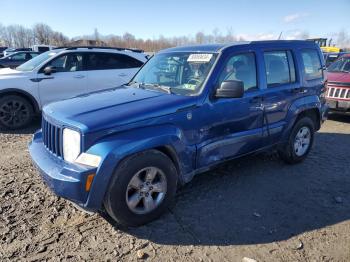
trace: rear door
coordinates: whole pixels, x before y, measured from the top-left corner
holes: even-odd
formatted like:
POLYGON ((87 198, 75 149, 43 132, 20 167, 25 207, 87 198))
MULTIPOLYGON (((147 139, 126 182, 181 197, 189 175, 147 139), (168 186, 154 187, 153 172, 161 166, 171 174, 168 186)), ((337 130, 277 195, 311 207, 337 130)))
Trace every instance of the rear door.
POLYGON ((86 65, 88 72, 88 87, 90 91, 102 90, 120 86, 129 82, 134 75, 138 70, 143 63, 129 56, 122 54, 116 53, 112 53, 94 52, 87 54, 86 65))
POLYGON ((303 96, 305 91, 302 88, 300 77, 298 73, 295 53, 292 49, 270 49, 266 50, 262 50, 262 56, 265 62, 261 65, 264 67, 265 87, 263 96, 264 118, 264 143, 266 146, 274 144, 278 142, 282 134, 283 129, 287 123, 286 119, 289 108, 293 101, 303 96))
POLYGON ((55 58, 48 63, 39 70, 36 80, 39 86, 39 92, 42 106, 51 102, 74 97, 78 95, 83 94, 88 92, 87 85, 87 73, 83 67, 83 53, 70 53, 66 54, 63 54, 55 58), (48 66, 54 68, 56 72, 49 75, 44 75, 44 68, 48 66))

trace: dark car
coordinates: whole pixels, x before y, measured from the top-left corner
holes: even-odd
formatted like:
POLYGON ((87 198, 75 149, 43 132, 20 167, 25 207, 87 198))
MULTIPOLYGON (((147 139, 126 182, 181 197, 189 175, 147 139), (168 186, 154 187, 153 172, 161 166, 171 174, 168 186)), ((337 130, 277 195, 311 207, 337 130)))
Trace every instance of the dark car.
POLYGON ((27 51, 23 51, 21 52, 17 52, 9 55, 2 58, 0 58, 0 68, 4 68, 8 67, 11 68, 15 68, 20 65, 29 60, 35 57, 41 53, 37 52, 27 51))
POLYGON ((4 50, 4 53, 3 51, 4 56, 7 56, 16 52, 25 51, 34 51, 30 48, 6 48, 8 49, 4 50))
POLYGON ((4 56, 4 51, 9 48, 7 47, 0 47, 0 58, 4 56))
POLYGON ((350 114, 350 53, 342 56, 337 60, 331 64, 327 71, 328 71, 328 89, 326 94, 326 98, 330 108, 331 112, 335 113, 350 114))
POLYGON ((206 171, 224 161, 260 151, 278 150, 283 160, 291 164, 303 161, 311 150, 315 133, 326 118, 327 112, 325 93, 326 76, 323 56, 318 45, 309 41, 255 41, 230 44, 219 44, 179 47, 160 51, 141 68, 129 84, 102 92, 97 92, 49 104, 43 108, 42 129, 35 133, 29 147, 31 156, 46 183, 57 195, 70 200, 89 211, 106 211, 112 219, 123 225, 136 226, 152 221, 166 211, 174 198, 178 185, 188 182, 197 174, 206 171))

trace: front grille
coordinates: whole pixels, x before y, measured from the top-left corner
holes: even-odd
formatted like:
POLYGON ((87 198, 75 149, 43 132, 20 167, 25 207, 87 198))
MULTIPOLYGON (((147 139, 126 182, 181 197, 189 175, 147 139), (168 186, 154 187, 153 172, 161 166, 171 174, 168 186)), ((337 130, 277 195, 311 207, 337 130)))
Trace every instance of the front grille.
POLYGON ((329 86, 328 87, 327 96, 326 96, 327 98, 336 99, 350 99, 350 88, 337 87, 329 86))
POLYGON ((58 157, 62 157, 63 155, 62 140, 63 133, 62 132, 62 128, 53 124, 48 122, 44 117, 42 120, 42 129, 43 141, 46 148, 52 153, 58 156, 58 157))

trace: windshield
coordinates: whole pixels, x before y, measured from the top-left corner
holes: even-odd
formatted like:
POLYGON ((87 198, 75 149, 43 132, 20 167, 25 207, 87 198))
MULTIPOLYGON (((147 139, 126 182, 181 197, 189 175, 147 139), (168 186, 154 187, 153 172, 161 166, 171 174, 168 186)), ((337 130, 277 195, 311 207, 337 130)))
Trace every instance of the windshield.
POLYGON ((330 65, 328 69, 328 72, 350 72, 350 57, 342 57, 330 65))
POLYGON ((48 51, 37 56, 21 65, 16 68, 16 70, 21 71, 31 71, 53 56, 57 54, 59 52, 48 51))
POLYGON ((129 85, 136 85, 141 88, 161 90, 162 91, 169 91, 169 93, 173 93, 185 95, 192 95, 198 93, 209 73, 218 54, 205 53, 175 52, 177 53, 170 53, 158 54, 147 62, 130 83, 129 85))

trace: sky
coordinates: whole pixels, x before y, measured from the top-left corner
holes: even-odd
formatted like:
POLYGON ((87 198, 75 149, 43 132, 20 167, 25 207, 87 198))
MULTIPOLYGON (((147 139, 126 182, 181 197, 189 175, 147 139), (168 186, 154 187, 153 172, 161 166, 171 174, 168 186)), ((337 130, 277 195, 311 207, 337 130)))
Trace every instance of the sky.
POLYGON ((0 0, 1 10, 7 10, 0 12, 0 24, 6 25, 13 24, 19 24, 30 27, 36 23, 42 22, 47 24, 54 30, 59 31, 70 37, 93 34, 95 27, 101 35, 121 35, 128 32, 139 38, 149 39, 158 38, 161 34, 165 37, 182 36, 194 36, 198 30, 210 35, 215 28, 225 35, 229 29, 236 35, 249 39, 276 39, 282 31, 282 39, 297 38, 306 33, 314 37, 330 37, 343 29, 350 34, 350 0, 250 0, 200 0, 174 0, 170 1, 150 0, 146 1, 138 0, 121 1, 115 0, 34 0, 0 0))

